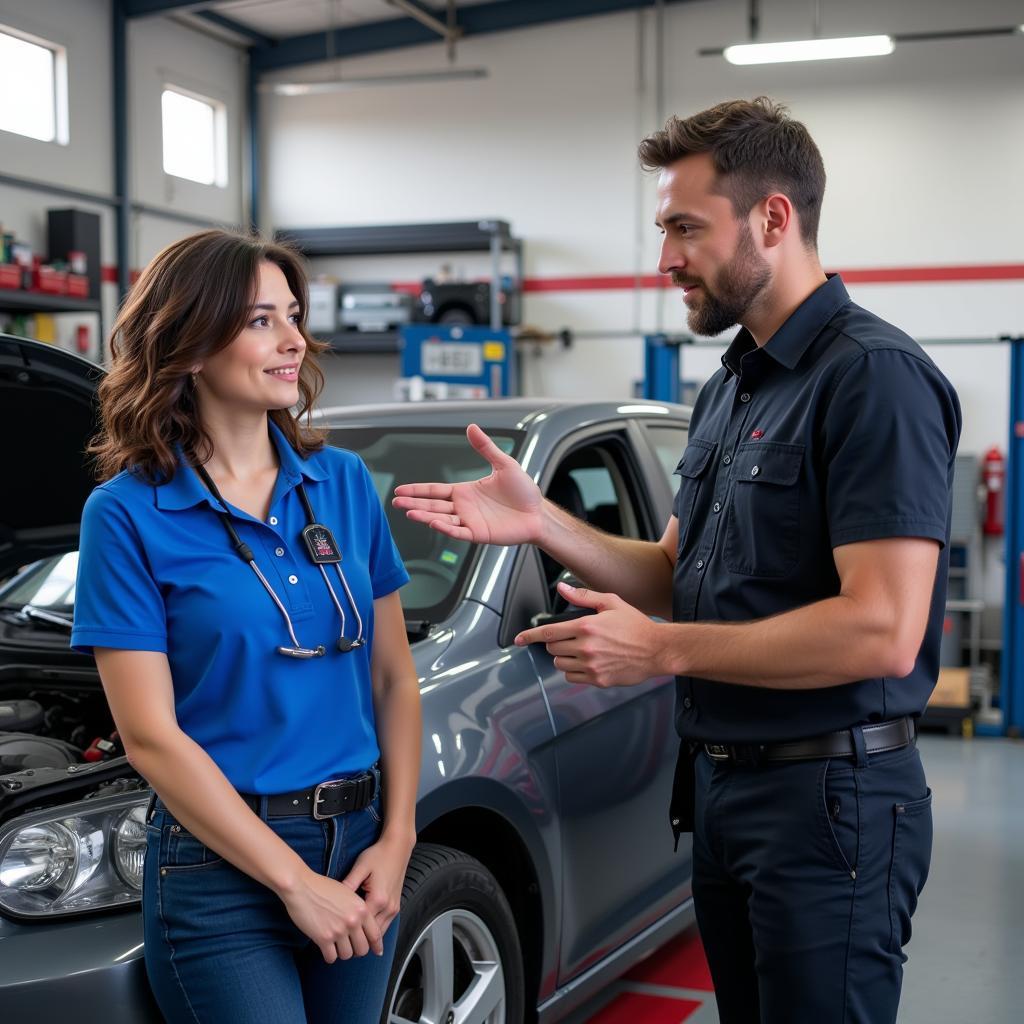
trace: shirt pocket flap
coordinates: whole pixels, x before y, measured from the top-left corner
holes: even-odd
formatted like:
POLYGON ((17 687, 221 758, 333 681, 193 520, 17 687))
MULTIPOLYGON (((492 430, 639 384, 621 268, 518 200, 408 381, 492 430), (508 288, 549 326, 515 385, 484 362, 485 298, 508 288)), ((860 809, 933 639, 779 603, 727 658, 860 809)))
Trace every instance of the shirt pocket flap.
POLYGON ((708 465, 717 445, 716 443, 692 438, 689 443, 673 474, 689 478, 696 478, 703 474, 708 465))
POLYGON ((748 445, 742 445, 737 453, 736 482, 762 483, 784 486, 791 486, 798 480, 805 449, 805 445, 753 442, 748 445))

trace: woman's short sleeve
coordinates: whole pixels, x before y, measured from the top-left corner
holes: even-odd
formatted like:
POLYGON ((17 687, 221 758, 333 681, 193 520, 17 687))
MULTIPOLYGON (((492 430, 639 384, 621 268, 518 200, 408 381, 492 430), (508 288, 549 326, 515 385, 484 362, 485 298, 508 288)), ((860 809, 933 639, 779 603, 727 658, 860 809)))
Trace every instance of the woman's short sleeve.
POLYGON ((71 647, 77 651, 90 654, 95 646, 167 653, 166 613, 163 598, 149 568, 140 534, 128 511, 115 494, 101 486, 93 491, 83 509, 71 647))

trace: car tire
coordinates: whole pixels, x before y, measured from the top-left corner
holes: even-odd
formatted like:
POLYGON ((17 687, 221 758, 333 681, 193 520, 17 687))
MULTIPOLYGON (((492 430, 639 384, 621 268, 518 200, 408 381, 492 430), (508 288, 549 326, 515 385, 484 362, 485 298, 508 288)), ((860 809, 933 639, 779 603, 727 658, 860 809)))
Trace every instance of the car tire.
POLYGON ((461 306, 450 306, 442 310, 436 317, 436 322, 443 325, 456 326, 473 326, 476 322, 473 313, 469 308, 461 306))
POLYGON ((518 933, 510 905, 493 875, 477 860, 450 847, 419 843, 411 856, 403 889, 401 916, 393 969, 381 1019, 382 1023, 434 1021, 444 1024, 468 1018, 480 1024, 520 1024, 524 1015, 524 972, 518 933))

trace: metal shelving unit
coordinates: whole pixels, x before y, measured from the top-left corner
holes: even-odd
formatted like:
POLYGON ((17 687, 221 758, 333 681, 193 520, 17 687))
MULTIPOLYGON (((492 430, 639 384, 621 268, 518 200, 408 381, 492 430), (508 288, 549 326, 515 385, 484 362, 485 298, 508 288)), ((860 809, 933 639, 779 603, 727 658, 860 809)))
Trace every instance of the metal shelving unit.
MULTIPOLYGON (((491 327, 496 330, 502 327, 502 313, 500 301, 501 260, 504 253, 511 252, 516 260, 515 278, 520 287, 523 277, 523 240, 513 237, 508 222, 500 220, 310 228, 282 228, 276 232, 276 238, 294 245, 308 258, 422 254, 444 252, 489 252, 491 256, 491 327)), ((399 350, 398 332, 372 332, 338 331, 319 336, 336 351, 352 353, 393 353, 399 350)))

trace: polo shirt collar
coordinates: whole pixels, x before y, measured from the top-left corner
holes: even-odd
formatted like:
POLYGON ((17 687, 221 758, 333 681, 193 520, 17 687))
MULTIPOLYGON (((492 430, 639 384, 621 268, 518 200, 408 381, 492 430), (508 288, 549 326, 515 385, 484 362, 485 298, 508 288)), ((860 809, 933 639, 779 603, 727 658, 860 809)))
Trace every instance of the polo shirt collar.
MULTIPOLYGON (((764 353, 789 370, 795 368, 804 354, 839 309, 851 300, 839 274, 831 274, 788 318, 763 347, 764 353)), ((741 328, 721 359, 728 374, 740 376, 740 365, 743 357, 758 347, 747 328, 741 328)))
MULTIPOLYGON (((178 468, 171 479, 155 488, 156 506, 161 509, 178 510, 189 508, 204 502, 217 511, 225 511, 202 483, 197 473, 185 462, 183 453, 179 445, 177 452, 178 456, 178 468)), ((277 450, 280 467, 280 477, 287 481, 289 487, 297 485, 304 478, 313 481, 322 481, 329 477, 318 452, 314 452, 304 459, 291 446, 278 426, 272 421, 268 421, 270 436, 277 450)))

